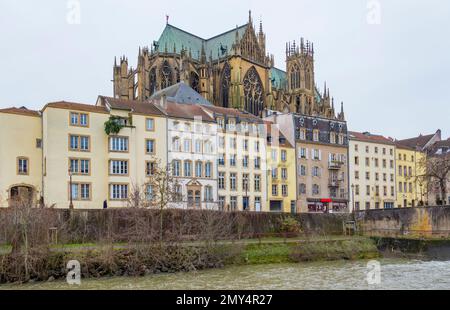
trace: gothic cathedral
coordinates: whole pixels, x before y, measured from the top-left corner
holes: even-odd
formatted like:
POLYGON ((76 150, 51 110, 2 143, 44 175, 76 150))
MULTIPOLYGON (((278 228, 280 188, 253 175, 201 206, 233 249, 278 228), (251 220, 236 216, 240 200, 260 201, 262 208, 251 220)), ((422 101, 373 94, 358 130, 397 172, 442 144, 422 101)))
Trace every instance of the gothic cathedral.
POLYGON ((158 91, 180 82, 187 84, 216 106, 237 108, 261 117, 265 109, 286 112, 294 112, 314 116, 345 120, 342 103, 340 113, 335 113, 334 101, 325 85, 323 92, 318 91, 314 74, 314 45, 301 39, 297 45, 295 42, 286 44, 286 71, 274 67, 274 57, 266 52, 266 38, 261 21, 258 32, 254 27, 250 11, 248 23, 208 39, 204 39, 173 26, 168 23, 158 41, 154 41, 151 48, 139 48, 138 60, 136 69, 128 67, 128 59, 124 56, 120 58, 120 65, 115 61, 113 73, 114 93, 115 98, 146 101, 158 91))

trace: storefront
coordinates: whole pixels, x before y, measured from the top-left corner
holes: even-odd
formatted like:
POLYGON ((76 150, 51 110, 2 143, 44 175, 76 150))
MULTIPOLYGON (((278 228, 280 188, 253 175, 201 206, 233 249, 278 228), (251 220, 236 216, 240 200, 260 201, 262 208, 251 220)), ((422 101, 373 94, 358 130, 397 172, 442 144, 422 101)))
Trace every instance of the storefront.
POLYGON ((324 198, 322 199, 307 199, 308 208, 308 212, 315 213, 343 213, 348 212, 348 201, 335 199, 324 198))

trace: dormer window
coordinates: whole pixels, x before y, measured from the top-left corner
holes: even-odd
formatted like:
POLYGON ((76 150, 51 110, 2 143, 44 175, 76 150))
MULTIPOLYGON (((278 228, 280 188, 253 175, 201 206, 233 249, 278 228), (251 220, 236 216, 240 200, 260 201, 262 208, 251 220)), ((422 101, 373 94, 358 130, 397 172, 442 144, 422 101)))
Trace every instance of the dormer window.
POLYGON ((234 119, 229 119, 228 122, 228 129, 232 131, 234 131, 236 126, 236 120, 234 119))
POLYGON ((217 122, 219 127, 222 129, 224 129, 224 119, 222 118, 217 118, 217 122))

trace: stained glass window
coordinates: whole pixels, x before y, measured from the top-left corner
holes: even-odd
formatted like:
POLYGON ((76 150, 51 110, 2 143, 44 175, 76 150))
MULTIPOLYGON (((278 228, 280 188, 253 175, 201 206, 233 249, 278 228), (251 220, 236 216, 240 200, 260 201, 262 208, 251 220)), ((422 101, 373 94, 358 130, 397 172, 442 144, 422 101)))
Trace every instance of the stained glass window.
POLYGON ((247 72, 244 78, 244 90, 245 110, 255 115, 259 115, 262 110, 263 110, 264 106, 264 92, 262 83, 260 78, 255 68, 256 67, 251 67, 247 72))

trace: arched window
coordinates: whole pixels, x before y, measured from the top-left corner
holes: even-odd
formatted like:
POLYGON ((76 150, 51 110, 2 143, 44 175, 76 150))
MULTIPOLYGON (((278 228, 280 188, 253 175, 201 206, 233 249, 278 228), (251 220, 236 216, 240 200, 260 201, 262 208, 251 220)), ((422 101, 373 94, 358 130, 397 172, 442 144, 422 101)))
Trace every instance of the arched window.
POLYGON ((221 101, 221 105, 224 107, 229 107, 229 93, 231 82, 231 68, 228 62, 226 62, 222 70, 221 81, 220 91, 221 101))
POLYGON ((149 84, 150 96, 157 91, 157 79, 156 68, 154 67, 150 70, 149 77, 149 84))
POLYGON ((195 90, 196 92, 200 92, 199 83, 199 78, 198 74, 192 71, 190 74, 190 84, 191 88, 195 90))
POLYGON ((308 68, 308 70, 306 70, 305 82, 306 86, 305 84, 306 89, 311 89, 312 83, 312 79, 311 72, 308 68))
POLYGON ((298 66, 296 65, 298 64, 294 64, 294 65, 291 69, 290 75, 291 83, 291 89, 296 89, 300 88, 300 71, 298 66))
POLYGON ((167 88, 173 84, 173 74, 172 69, 170 65, 167 60, 164 62, 160 72, 161 78, 161 89, 167 88))
POLYGON ((244 78, 244 90, 245 110, 253 114, 258 116, 264 108, 264 92, 262 83, 260 78, 255 68, 256 67, 251 67, 247 72, 244 78))

